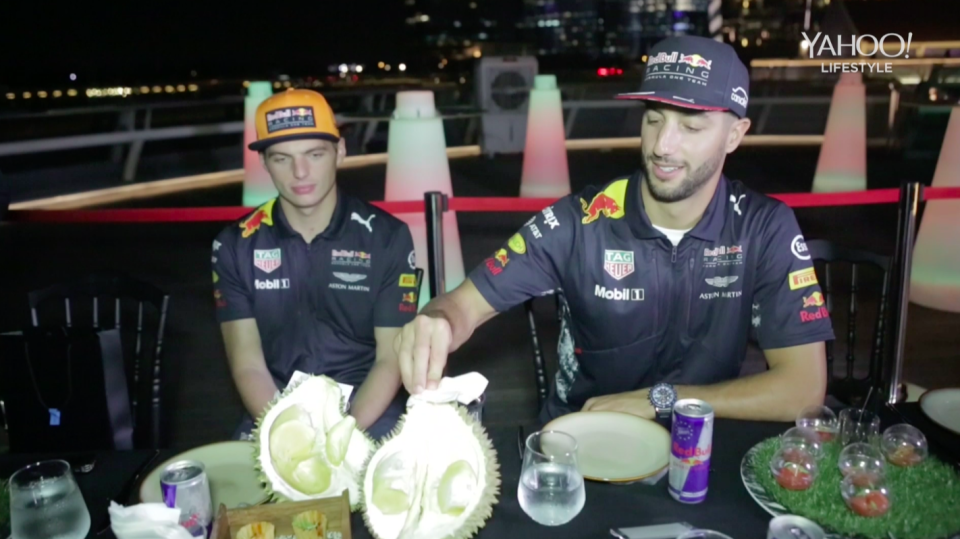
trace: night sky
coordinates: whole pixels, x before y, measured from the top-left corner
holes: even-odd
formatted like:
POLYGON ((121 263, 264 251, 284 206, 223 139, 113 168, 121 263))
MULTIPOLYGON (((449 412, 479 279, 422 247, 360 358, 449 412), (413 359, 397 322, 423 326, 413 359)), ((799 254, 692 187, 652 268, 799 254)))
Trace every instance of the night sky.
POLYGON ((67 81, 70 73, 75 71, 84 82, 137 84, 168 76, 184 76, 197 69, 199 78, 277 74, 325 74, 329 63, 398 61, 415 52, 416 45, 405 22, 402 0, 334 0, 249 2, 250 8, 240 7, 244 2, 220 3, 203 2, 189 3, 144 0, 97 2, 53 2, 5 0, 0 18, 0 86, 67 81))

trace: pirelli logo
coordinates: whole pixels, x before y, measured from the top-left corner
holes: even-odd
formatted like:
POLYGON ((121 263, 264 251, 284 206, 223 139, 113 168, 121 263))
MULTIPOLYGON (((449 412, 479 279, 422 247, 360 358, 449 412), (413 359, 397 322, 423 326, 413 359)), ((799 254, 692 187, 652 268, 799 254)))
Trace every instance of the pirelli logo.
POLYGON ((813 285, 818 284, 817 278, 814 268, 810 267, 799 271, 791 272, 788 277, 789 286, 791 290, 795 290, 813 285))
POLYGON ((416 274, 401 274, 399 278, 399 286, 406 288, 416 288, 416 274))

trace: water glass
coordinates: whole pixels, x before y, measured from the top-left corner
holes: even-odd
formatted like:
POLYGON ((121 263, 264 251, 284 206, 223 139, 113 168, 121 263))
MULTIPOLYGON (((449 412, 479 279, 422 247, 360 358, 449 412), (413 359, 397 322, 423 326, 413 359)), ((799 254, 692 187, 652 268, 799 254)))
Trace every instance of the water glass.
POLYGON ((842 446, 846 446, 850 444, 859 442, 872 444, 877 443, 879 435, 880 419, 877 415, 868 410, 857 408, 846 408, 840 412, 840 428, 841 442, 842 446))
POLYGON ((585 503, 585 490, 584 481, 579 469, 577 454, 578 446, 577 441, 569 434, 552 430, 533 433, 526 440, 518 492, 519 504, 526 514, 537 523, 548 526, 556 526, 566 524, 580 513, 585 503))
POLYGON ((11 529, 13 539, 82 539, 86 537, 91 525, 89 512, 72 472, 69 463, 63 460, 51 460, 34 463, 19 470, 9 480, 11 529))

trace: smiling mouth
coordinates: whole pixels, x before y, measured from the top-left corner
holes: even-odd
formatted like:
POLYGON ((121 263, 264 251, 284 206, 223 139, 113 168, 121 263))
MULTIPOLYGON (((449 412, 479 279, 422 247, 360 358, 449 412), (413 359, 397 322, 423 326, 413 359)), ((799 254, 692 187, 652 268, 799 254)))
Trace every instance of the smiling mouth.
POLYGON ((316 185, 306 185, 304 186, 296 186, 292 187, 292 191, 297 194, 301 195, 311 193, 315 189, 316 185))

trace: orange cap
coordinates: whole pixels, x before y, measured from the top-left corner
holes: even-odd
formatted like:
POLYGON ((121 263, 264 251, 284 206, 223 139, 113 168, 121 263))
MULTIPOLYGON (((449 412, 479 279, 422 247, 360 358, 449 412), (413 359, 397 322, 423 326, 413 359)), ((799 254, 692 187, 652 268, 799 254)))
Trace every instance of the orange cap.
POLYGON ((334 113, 325 98, 317 91, 291 88, 283 92, 272 95, 258 106, 255 117, 257 140, 248 145, 251 150, 262 151, 272 144, 293 140, 317 138, 337 142, 341 139, 335 120, 334 113))

